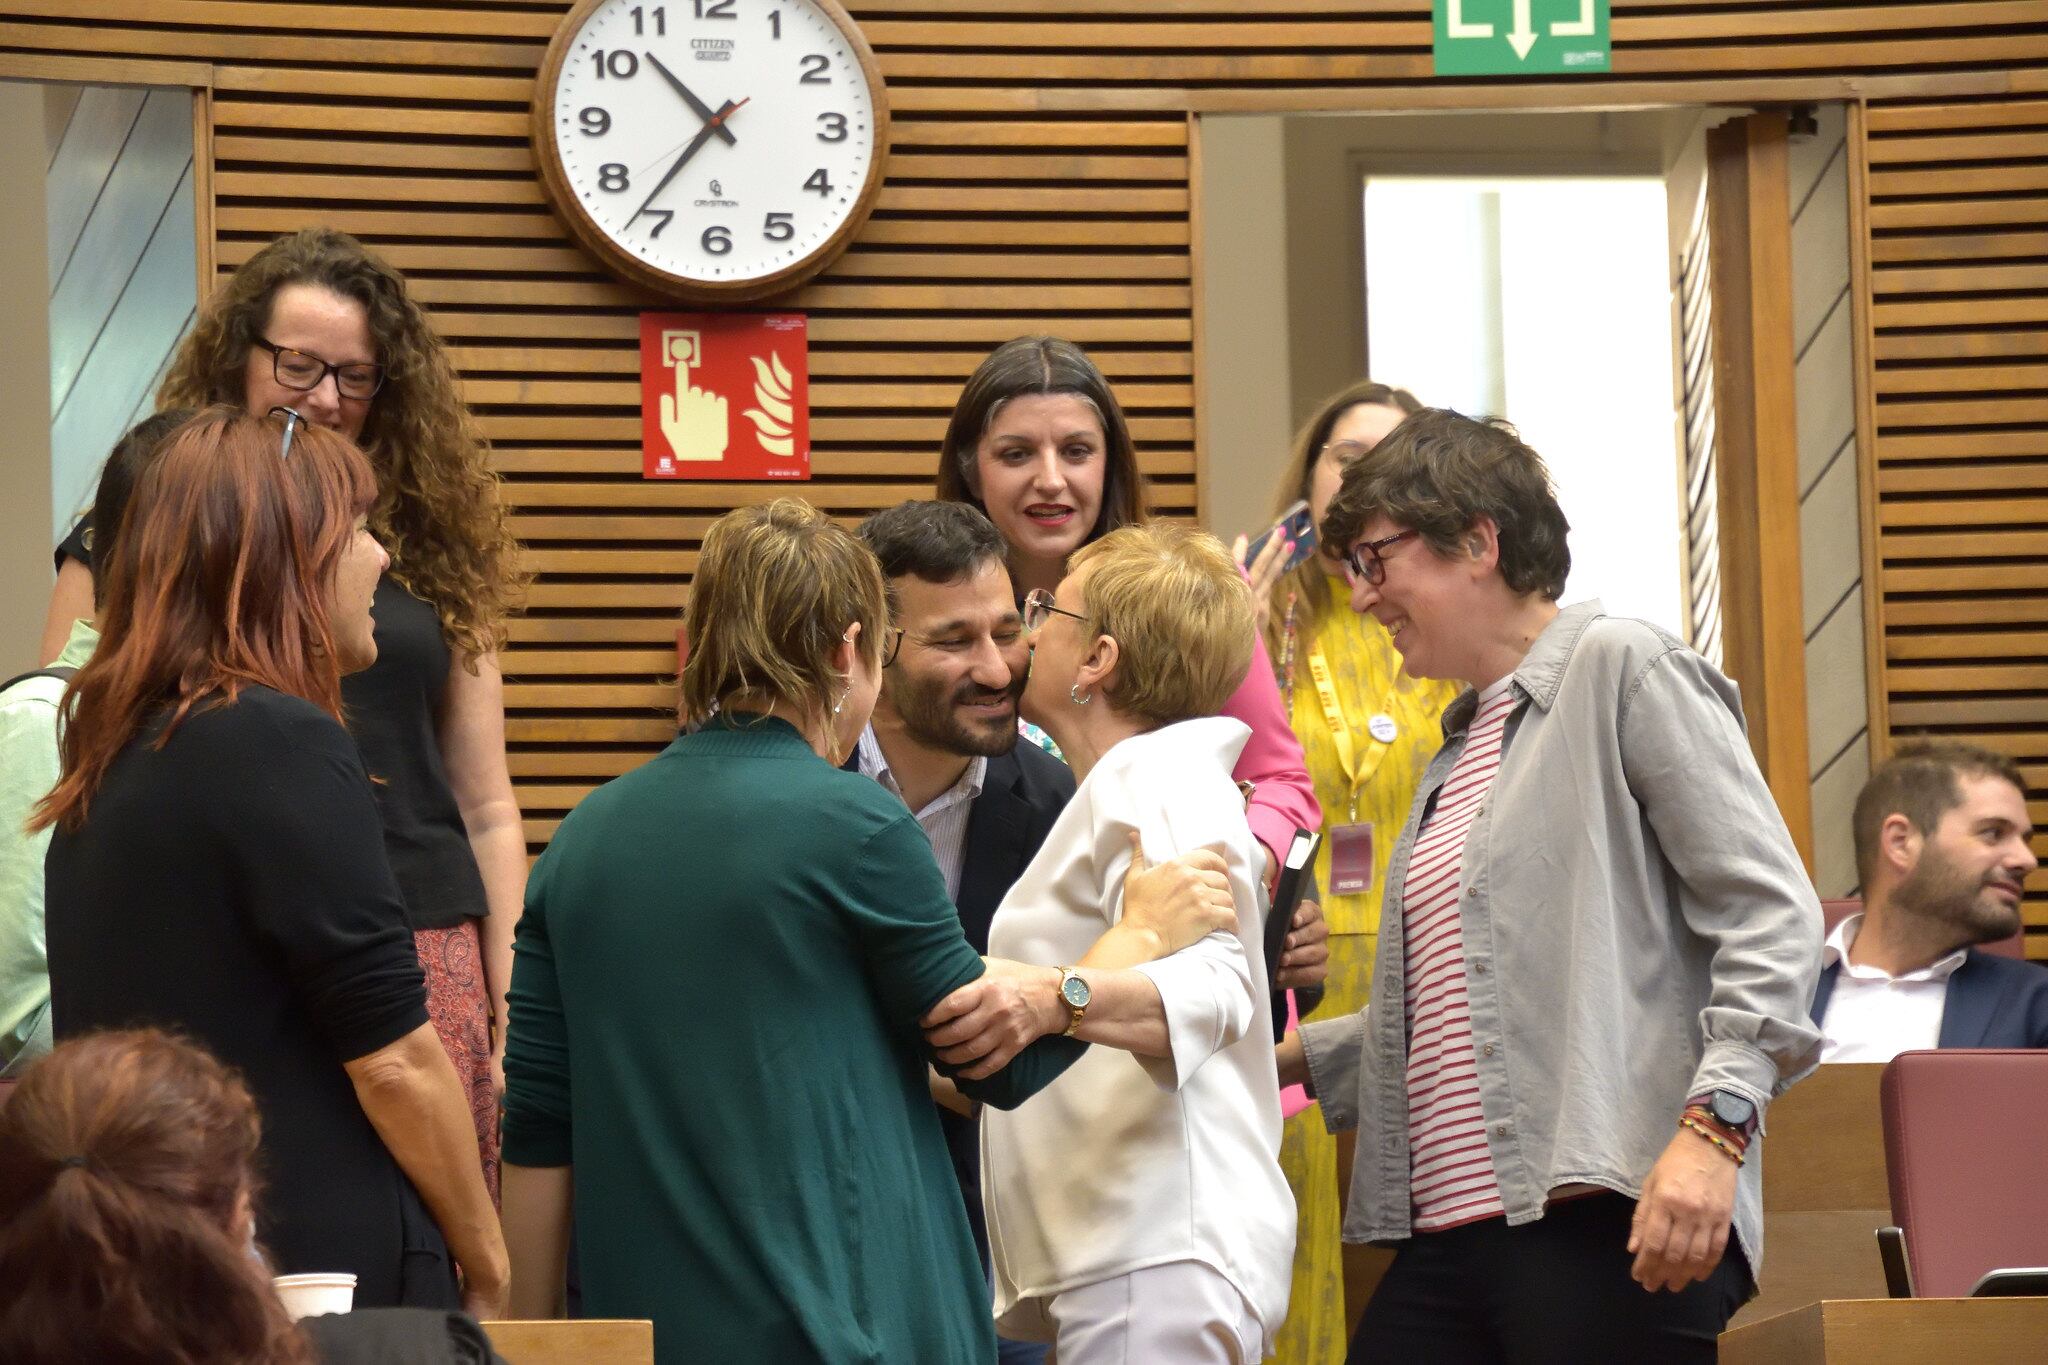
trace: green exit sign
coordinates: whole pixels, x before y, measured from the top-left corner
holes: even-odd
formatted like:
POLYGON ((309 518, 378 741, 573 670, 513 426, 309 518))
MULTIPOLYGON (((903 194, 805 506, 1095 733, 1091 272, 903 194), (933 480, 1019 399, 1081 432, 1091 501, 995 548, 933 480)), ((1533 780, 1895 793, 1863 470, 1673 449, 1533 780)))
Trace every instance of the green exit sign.
POLYGON ((1441 76, 1549 74, 1609 71, 1611 53, 1608 0, 1434 0, 1434 73, 1441 76))

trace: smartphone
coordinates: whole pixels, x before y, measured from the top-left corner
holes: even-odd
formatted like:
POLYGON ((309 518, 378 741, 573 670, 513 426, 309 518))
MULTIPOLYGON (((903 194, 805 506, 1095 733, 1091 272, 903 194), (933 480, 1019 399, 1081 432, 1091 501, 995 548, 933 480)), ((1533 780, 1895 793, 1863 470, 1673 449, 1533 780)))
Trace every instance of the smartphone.
POLYGON ((1296 500, 1273 526, 1249 543, 1244 561, 1247 568, 1254 563, 1269 541, 1277 534, 1293 541, 1293 548, 1285 554, 1280 571, 1285 574, 1300 566, 1315 551, 1317 543, 1316 531, 1309 507, 1305 500, 1296 500))
MULTIPOLYGON (((1265 964, 1273 997, 1273 1026, 1276 1045, 1283 1036, 1287 1012, 1284 994, 1271 983, 1295 913, 1314 878, 1313 864, 1323 836, 1318 832, 1297 827, 1280 873, 1264 927, 1265 964)), ((1300 1013, 1305 1014, 1314 1006, 1297 998, 1300 1013)))

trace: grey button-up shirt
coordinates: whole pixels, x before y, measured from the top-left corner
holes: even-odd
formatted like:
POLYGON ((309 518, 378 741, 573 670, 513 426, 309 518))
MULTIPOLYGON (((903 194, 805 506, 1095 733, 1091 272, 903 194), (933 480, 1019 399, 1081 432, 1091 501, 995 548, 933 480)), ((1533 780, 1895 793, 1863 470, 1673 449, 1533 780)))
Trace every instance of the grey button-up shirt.
MULTIPOLYGON (((1689 1097, 1719 1088, 1764 1104, 1816 1065, 1821 1042, 1806 1013, 1820 967, 1821 908, 1746 740, 1736 686, 1679 641, 1645 622, 1608 616, 1595 601, 1560 611, 1513 674, 1520 696, 1495 785, 1464 847, 1461 923, 1478 1079, 1487 1141, 1510 1225, 1540 1219, 1551 1189, 1586 1182, 1637 1197, 1689 1097)), ((1300 1036, 1327 1126, 1358 1131, 1345 1240, 1394 1241, 1410 1235, 1402 905, 1406 868, 1421 820, 1462 749, 1475 698, 1469 690, 1444 714, 1445 744, 1425 775, 1389 866, 1371 1007, 1349 1017, 1304 1023, 1300 1036)), ((1761 1266, 1761 1139, 1739 1175, 1733 1227, 1754 1274, 1761 1266)))

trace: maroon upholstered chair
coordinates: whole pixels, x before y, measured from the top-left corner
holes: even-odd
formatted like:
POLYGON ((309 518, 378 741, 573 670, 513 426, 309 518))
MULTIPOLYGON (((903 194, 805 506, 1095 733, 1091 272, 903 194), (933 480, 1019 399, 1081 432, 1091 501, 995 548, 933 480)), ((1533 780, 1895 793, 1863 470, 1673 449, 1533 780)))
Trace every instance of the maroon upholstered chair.
MULTIPOLYGON (((1863 910, 1861 899, 1844 899, 1822 900, 1825 933, 1831 933, 1840 921, 1863 910)), ((2019 932, 2008 938, 1978 946, 1984 951, 2018 959, 2025 959, 2024 926, 2019 932)))
POLYGON ((2048 1051, 2020 1049, 1947 1049, 1904 1052, 1887 1065, 1881 1083, 1881 1107, 1893 1220, 1903 1229, 1915 1295, 1929 1298, 1966 1296, 1984 1274, 1994 1269, 2048 1266, 2048 1133, 2048 1051))

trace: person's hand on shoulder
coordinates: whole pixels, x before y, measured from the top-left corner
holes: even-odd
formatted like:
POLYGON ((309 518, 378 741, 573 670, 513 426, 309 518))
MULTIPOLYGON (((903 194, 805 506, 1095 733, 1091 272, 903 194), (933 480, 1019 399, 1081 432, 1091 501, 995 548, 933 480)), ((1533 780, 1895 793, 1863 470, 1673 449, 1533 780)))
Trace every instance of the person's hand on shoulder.
POLYGON ((1123 884, 1123 916, 1112 931, 1135 938, 1149 949, 1137 961, 1151 960, 1174 953, 1217 931, 1235 932, 1239 924, 1224 859, 1211 849, 1197 849, 1154 867, 1146 858, 1137 832, 1130 833, 1133 856, 1123 884))

